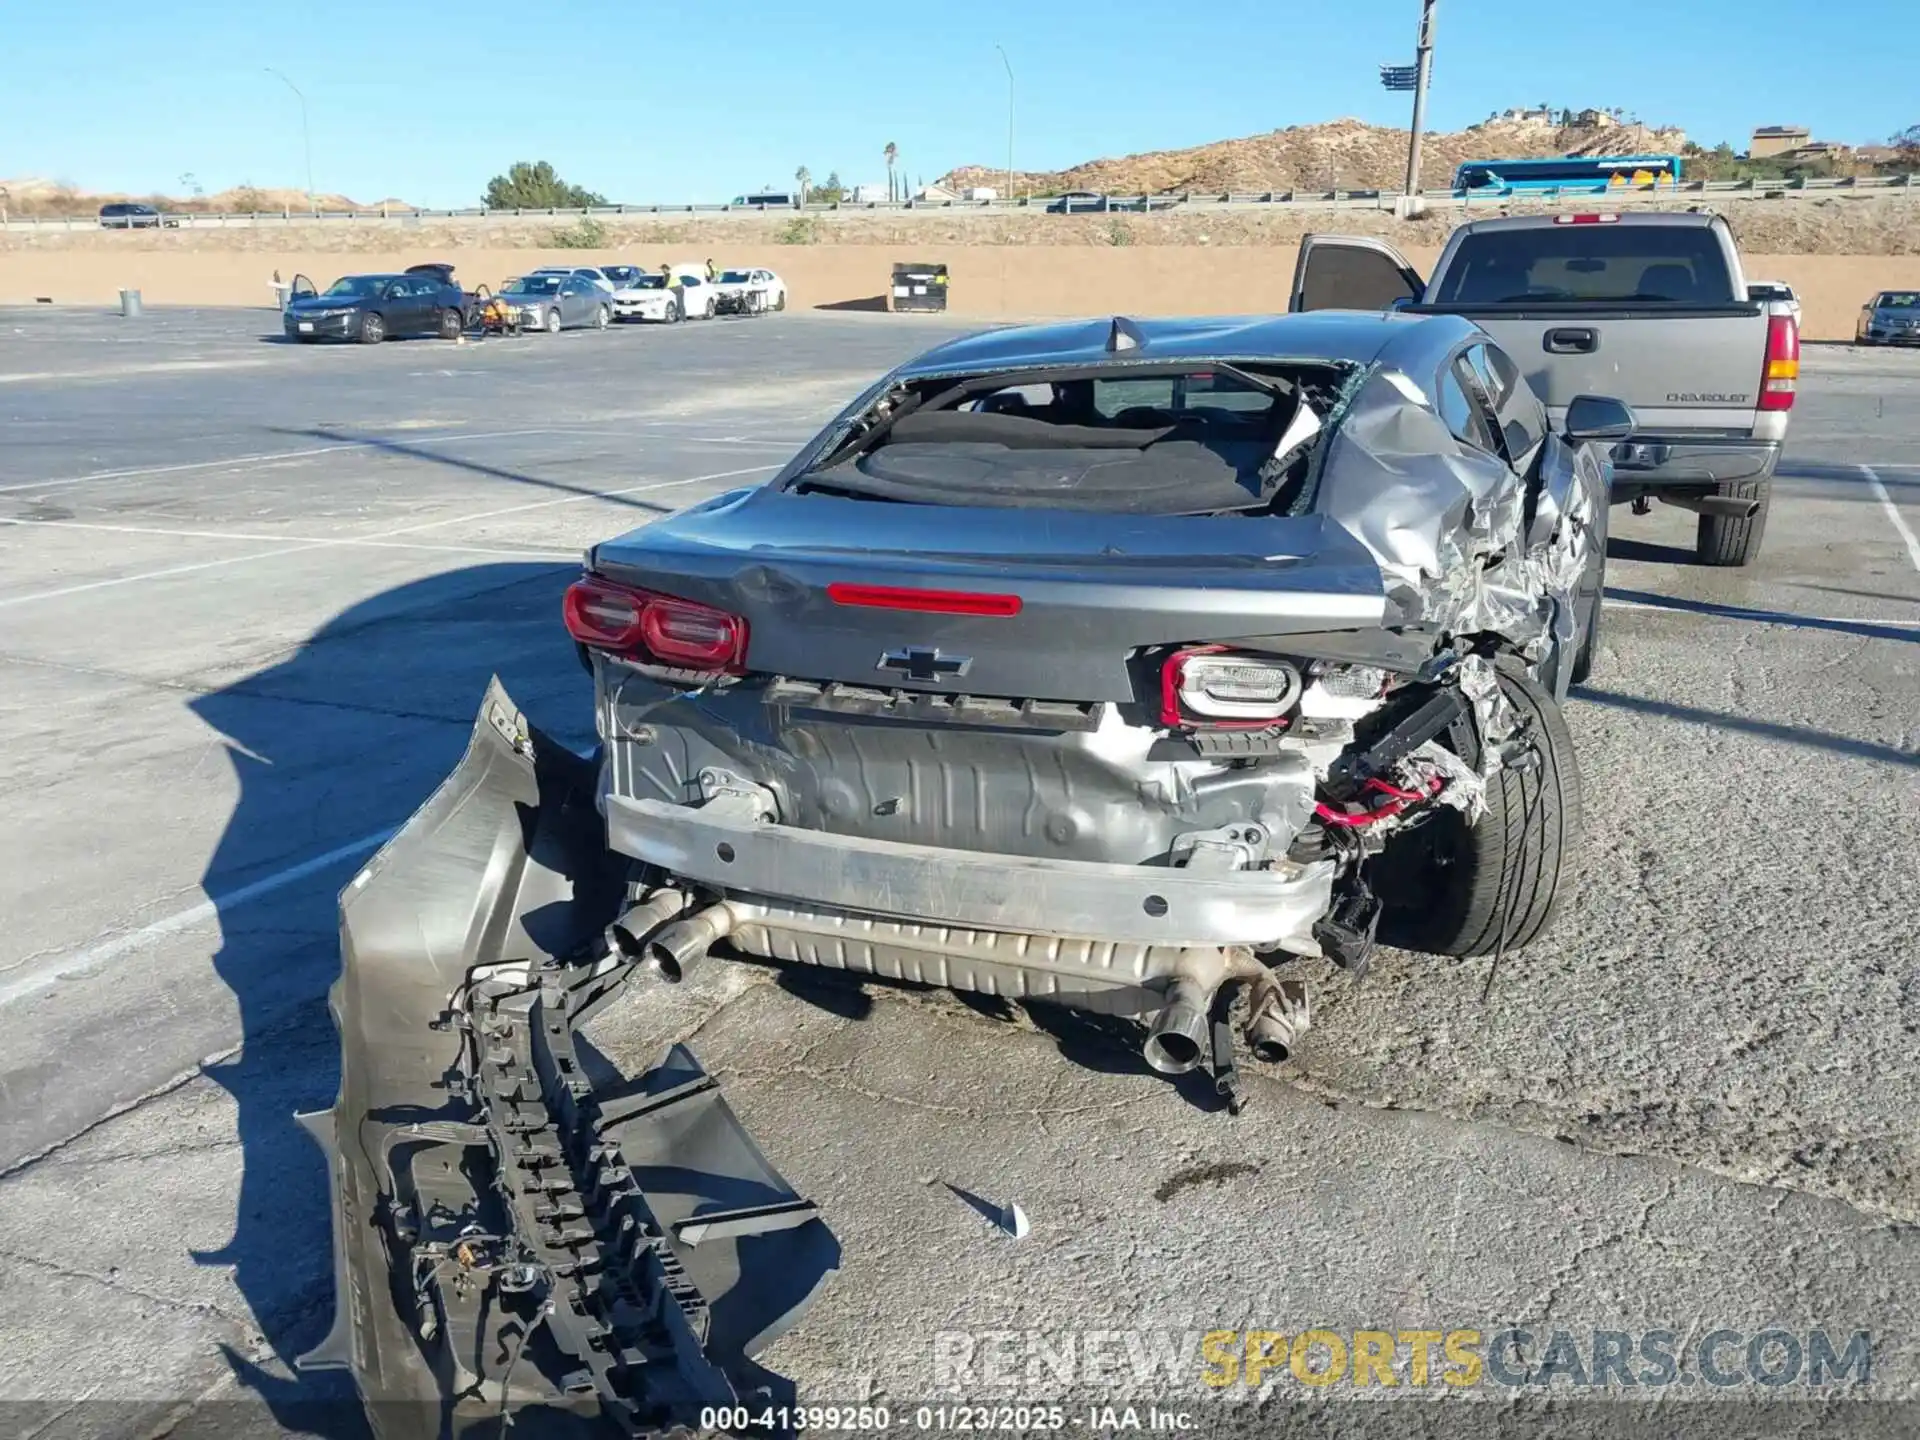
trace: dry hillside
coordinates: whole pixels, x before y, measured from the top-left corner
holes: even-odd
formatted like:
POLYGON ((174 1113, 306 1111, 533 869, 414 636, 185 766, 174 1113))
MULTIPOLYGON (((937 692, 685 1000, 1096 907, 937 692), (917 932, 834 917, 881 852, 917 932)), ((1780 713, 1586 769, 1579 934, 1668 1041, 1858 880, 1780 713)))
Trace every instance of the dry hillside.
MULTIPOLYGON (((1014 172, 1015 192, 1031 194, 1075 190, 1127 195, 1168 191, 1229 192, 1345 188, 1398 188, 1404 180, 1409 132, 1343 119, 1188 148, 1089 161, 1060 172, 1014 172)), ((1458 163, 1475 158, 1523 158, 1570 154, 1672 153, 1687 141, 1684 132, 1633 125, 1563 128, 1537 121, 1493 121, 1461 132, 1428 134, 1423 145, 1423 188, 1449 185, 1458 163)), ((1006 170, 989 166, 964 166, 949 173, 941 183, 957 187, 979 185, 1006 188, 1006 170)))
MULTIPOLYGON (((105 203, 128 201, 150 204, 168 213, 239 213, 310 209, 305 190, 244 186, 188 199, 162 195, 86 191, 63 182, 31 177, 0 181, 0 209, 17 216, 80 216, 93 214, 105 203)), ((338 194, 317 194, 312 203, 322 210, 378 210, 383 204, 395 209, 409 209, 405 202, 390 200, 364 204, 338 194)))

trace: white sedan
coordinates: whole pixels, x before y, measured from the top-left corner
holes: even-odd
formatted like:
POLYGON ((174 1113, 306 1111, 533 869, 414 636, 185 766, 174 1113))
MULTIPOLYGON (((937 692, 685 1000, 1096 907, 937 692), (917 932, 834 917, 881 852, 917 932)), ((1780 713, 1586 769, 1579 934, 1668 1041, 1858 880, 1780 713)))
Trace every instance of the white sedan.
POLYGON ((786 309, 787 293, 784 283, 776 273, 764 268, 743 268, 723 271, 714 286, 722 296, 733 295, 756 291, 761 295, 761 308, 774 311, 786 309))
POLYGON ((613 319, 624 322, 636 320, 671 323, 685 318, 680 289, 661 274, 642 272, 614 292, 612 299, 613 319))

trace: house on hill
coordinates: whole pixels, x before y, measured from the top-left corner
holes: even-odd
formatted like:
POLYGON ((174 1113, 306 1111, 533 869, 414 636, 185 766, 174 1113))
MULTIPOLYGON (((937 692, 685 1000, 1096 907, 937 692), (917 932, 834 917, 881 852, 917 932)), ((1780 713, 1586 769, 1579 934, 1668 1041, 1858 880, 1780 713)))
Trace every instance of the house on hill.
POLYGON ((1803 148, 1811 141, 1811 133, 1808 127, 1792 125, 1768 125, 1754 128, 1750 137, 1749 156, 1754 159, 1774 158, 1803 148))

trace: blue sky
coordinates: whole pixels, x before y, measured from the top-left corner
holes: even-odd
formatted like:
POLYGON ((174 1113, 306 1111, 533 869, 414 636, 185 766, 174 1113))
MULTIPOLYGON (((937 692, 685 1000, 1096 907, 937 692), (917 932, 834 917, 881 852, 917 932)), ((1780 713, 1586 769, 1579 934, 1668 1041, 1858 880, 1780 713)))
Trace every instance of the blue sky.
MULTIPOLYGON (((716 200, 770 182, 788 185, 797 165, 853 183, 883 180, 882 145, 896 141, 909 177, 929 180, 957 163, 1005 163, 1008 83, 994 44, 1004 45, 1016 70, 1016 164, 1051 169, 1096 156, 1179 146, 1349 115, 1404 125, 1407 99, 1379 89, 1376 66, 1410 58, 1419 0, 1347 0, 1337 5, 1225 0, 1195 6, 1137 0, 978 0, 956 7, 849 0, 733 0, 733 4, 372 0, 283 4, 217 0, 0 1, 7 79, 0 87, 0 176, 49 176, 91 189, 174 190, 187 171, 209 192, 237 184, 304 186, 299 105, 265 66, 282 68, 307 94, 316 188, 372 201, 386 194, 433 206, 474 204, 489 177, 517 159, 550 159, 565 177, 623 201, 716 200), (931 18, 903 34, 900 16, 931 18)), ((1535 0, 1440 0, 1431 126, 1455 129, 1513 104, 1621 106, 1650 122, 1678 123, 1703 142, 1742 141, 1756 123, 1807 123, 1820 138, 1874 142, 1920 120, 1920 2, 1905 0, 1623 0, 1554 6, 1535 0)))

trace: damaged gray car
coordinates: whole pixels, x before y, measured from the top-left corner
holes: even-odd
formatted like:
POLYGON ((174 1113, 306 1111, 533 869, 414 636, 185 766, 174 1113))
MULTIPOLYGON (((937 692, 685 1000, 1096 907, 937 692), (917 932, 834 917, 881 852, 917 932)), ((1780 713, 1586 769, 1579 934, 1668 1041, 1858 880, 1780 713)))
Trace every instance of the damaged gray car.
POLYGON ((992 332, 935 348, 873 384, 767 483, 727 493, 591 549, 563 617, 594 677, 599 753, 580 758, 532 729, 497 684, 485 699, 466 760, 343 895, 342 1093, 311 1125, 333 1153, 340 1317, 316 1361, 351 1368, 374 1413, 431 1414, 435 1434, 539 1406, 628 1434, 754 1412, 777 1430, 784 1385, 751 1358, 792 1321, 838 1260, 824 1221, 779 1176, 684 1049, 636 1080, 595 1073, 575 1041, 579 1024, 628 982, 676 983, 709 957, 815 965, 1138 1018, 1145 1062, 1168 1075, 1205 1067, 1230 1106, 1240 1102, 1236 1052, 1283 1061, 1311 1021, 1303 956, 1361 973, 1376 942, 1442 955, 1496 954, 1538 936, 1573 870, 1582 805, 1561 702, 1597 658, 1611 444, 1634 429, 1628 407, 1604 396, 1574 398, 1558 434, 1510 356, 1459 317, 1321 313, 1277 318, 1092 322, 992 332))

